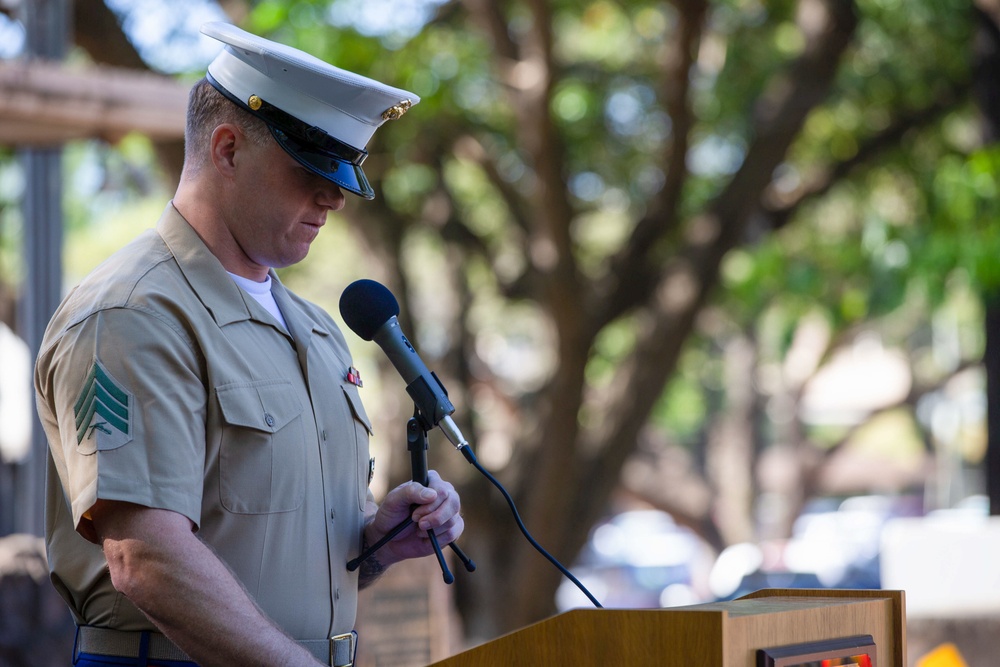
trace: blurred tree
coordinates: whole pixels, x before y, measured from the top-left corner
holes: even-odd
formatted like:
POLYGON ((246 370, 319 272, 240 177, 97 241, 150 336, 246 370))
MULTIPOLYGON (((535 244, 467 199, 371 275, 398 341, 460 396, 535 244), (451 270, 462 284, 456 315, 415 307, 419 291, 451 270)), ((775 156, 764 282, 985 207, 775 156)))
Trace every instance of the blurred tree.
MULTIPOLYGON (((983 139, 985 144, 995 146, 1000 138, 1000 89, 995 74, 1000 63, 1000 4, 994 0, 977 0, 976 5, 976 29, 974 45, 974 84, 977 105, 983 117, 983 139)), ((987 379, 987 407, 989 430, 986 460, 987 486, 991 515, 1000 515, 1000 288, 995 280, 985 286, 986 340, 984 363, 987 379)), ((990 175, 995 176, 994 169, 990 175)))
MULTIPOLYGON (((357 0, 230 0, 225 8, 251 29, 421 94, 414 116, 378 132, 366 168, 380 197, 345 212, 375 260, 366 270, 389 285, 403 304, 403 325, 452 392, 461 425, 484 461, 509 487, 535 537, 563 562, 571 562, 622 484, 655 501, 718 548, 753 534, 754 460, 767 442, 789 442, 806 461, 816 435, 794 418, 782 436, 763 424, 764 403, 787 394, 794 415, 807 377, 790 378, 775 391, 760 388, 760 368, 783 358, 811 315, 824 321, 828 338, 814 358, 814 370, 864 326, 875 326, 890 343, 906 343, 962 279, 978 290, 995 283, 998 236, 992 214, 997 155, 980 149, 969 97, 971 15, 960 0, 820 0, 530 1, 364 2, 357 0), (687 443, 694 463, 686 475, 661 467, 663 437, 687 443)), ((432 463, 459 482, 468 527, 464 545, 482 567, 455 587, 470 637, 487 638, 551 614, 561 576, 514 534, 498 495, 456 456, 432 451, 432 463)), ((947 368, 915 369, 910 401, 966 365, 971 345, 947 368)), ((400 425, 409 411, 404 406, 379 422, 400 425)), ((405 461, 392 467, 396 478, 408 477, 405 461)), ((847 436, 827 438, 827 452, 847 436)))
MULTIPOLYGON (((356 225, 383 260, 384 276, 404 302, 422 349, 434 355, 483 456, 510 487, 531 528, 561 561, 571 561, 618 488, 625 463, 642 459, 664 387, 711 305, 732 310, 738 330, 750 332, 773 300, 784 298, 788 333, 799 315, 818 309, 841 341, 863 321, 896 310, 910 298, 911 279, 924 283, 933 303, 942 302, 946 276, 969 259, 944 250, 965 218, 948 218, 959 194, 942 189, 938 164, 974 170, 969 153, 968 58, 969 17, 959 4, 803 0, 797 3, 714 2, 466 3, 442 5, 436 19, 397 50, 394 43, 365 69, 422 94, 422 123, 401 123, 382 133, 373 158, 382 166, 379 201, 356 209, 356 225)), ((559 576, 523 542, 510 539, 510 525, 486 483, 469 475, 463 484, 470 550, 495 577, 468 577, 457 590, 472 636, 489 636, 550 614, 559 576)), ((737 471, 708 486, 715 496, 696 510, 663 494, 665 508, 718 547, 749 536, 754 442, 748 420, 759 414, 752 390, 738 396, 739 377, 749 388, 755 345, 731 336, 727 366, 739 375, 716 379, 725 388, 716 408, 728 418, 696 457, 737 471), (724 526, 725 506, 739 515, 724 526)), ((346 35, 332 43, 322 27, 306 21, 298 39, 350 67, 364 52, 346 35)), ((258 29, 290 32, 306 4, 259 3, 248 17, 258 29)), ((357 7, 341 1, 326 16, 357 7)), ((322 17, 326 2, 309 10, 322 17)))

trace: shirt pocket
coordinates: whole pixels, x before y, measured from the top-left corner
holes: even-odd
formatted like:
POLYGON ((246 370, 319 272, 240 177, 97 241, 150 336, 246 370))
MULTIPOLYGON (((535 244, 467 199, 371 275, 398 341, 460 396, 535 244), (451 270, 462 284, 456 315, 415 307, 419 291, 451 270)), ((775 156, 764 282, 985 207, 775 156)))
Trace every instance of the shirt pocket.
POLYGON ((290 382, 278 380, 228 384, 217 388, 216 392, 224 422, 220 447, 220 492, 222 507, 231 512, 241 514, 262 514, 292 511, 302 506, 305 490, 305 452, 303 410, 290 382))
POLYGON ((369 454, 369 438, 372 433, 372 426, 369 418, 364 408, 356 386, 349 384, 341 385, 348 403, 354 423, 354 433, 356 457, 358 498, 359 509, 364 510, 367 499, 369 485, 370 481, 369 476, 370 463, 369 454))

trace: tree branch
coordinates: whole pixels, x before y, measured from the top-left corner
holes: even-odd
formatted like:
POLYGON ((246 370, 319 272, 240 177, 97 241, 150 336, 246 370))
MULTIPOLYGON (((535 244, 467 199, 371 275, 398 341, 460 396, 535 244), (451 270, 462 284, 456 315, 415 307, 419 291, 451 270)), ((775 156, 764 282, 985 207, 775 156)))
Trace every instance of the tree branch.
POLYGON ((784 228, 803 204, 824 195, 837 183, 858 168, 864 166, 885 153, 898 147, 907 132, 928 126, 966 101, 970 92, 970 84, 966 82, 951 82, 949 86, 934 102, 923 108, 897 118, 894 123, 868 138, 853 156, 832 165, 792 192, 781 194, 774 188, 769 188, 762 199, 762 209, 764 228, 775 231, 784 228))
POLYGON ((462 0, 473 20, 480 25, 491 38, 496 56, 500 59, 515 62, 520 59, 518 46, 511 38, 507 28, 507 24, 502 12, 501 3, 494 0, 462 0))
POLYGON ((107 6, 103 0, 75 0, 73 11, 73 27, 76 44, 84 49, 94 62, 144 71, 149 69, 135 48, 125 35, 116 16, 107 6))
MULTIPOLYGON (((84 49, 95 62, 120 67, 148 71, 148 67, 123 31, 116 17, 102 0, 75 0, 73 14, 75 43, 84 49)), ((154 141, 157 157, 168 177, 174 183, 178 182, 183 164, 183 140, 154 141)))
POLYGON ((606 471, 620 470, 669 375, 673 372, 683 344, 699 313, 719 280, 719 267, 726 252, 742 243, 750 208, 745 202, 757 202, 770 181, 773 172, 800 131, 808 113, 827 97, 842 55, 852 39, 857 23, 854 4, 849 0, 823 0, 824 22, 811 31, 809 46, 784 76, 773 82, 768 92, 761 98, 756 115, 755 139, 741 168, 703 216, 693 221, 687 235, 687 248, 661 272, 655 289, 645 294, 644 324, 631 358, 624 364, 603 403, 607 408, 603 425, 592 441, 602 444, 578 486, 587 489, 583 519, 590 520, 599 515, 601 499, 606 498, 616 481, 606 471))
POLYGON ((688 174, 685 162, 690 145, 690 135, 695 119, 690 100, 691 72, 701 40, 707 8, 704 0, 675 1, 679 12, 676 39, 670 40, 664 64, 663 89, 664 106, 671 120, 673 130, 662 160, 666 180, 663 188, 645 216, 638 222, 627 244, 608 263, 608 269, 595 290, 596 307, 590 310, 594 314, 590 326, 595 332, 637 304, 655 283, 656 273, 647 259, 660 240, 676 231, 678 218, 677 210, 688 174))

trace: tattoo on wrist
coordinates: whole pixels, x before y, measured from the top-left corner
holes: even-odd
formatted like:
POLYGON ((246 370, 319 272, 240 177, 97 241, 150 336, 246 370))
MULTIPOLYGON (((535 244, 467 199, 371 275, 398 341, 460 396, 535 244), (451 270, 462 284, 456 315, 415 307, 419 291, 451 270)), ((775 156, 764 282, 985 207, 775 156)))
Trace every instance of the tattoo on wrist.
MULTIPOLYGON (((361 563, 359 571, 359 583, 365 583, 372 582, 383 574, 388 568, 378 560, 377 554, 373 554, 361 563)), ((362 551, 368 550, 369 546, 366 538, 363 542, 362 551)))

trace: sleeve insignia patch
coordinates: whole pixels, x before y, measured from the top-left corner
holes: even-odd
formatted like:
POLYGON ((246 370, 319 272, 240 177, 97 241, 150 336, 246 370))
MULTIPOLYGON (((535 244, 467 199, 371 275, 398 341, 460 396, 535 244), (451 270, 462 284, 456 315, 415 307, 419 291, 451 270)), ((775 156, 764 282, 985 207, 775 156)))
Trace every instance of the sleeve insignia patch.
POLYGON ((77 444, 81 445, 86 441, 100 451, 115 449, 129 442, 132 438, 131 410, 134 404, 133 395, 122 387, 99 361, 95 362, 85 381, 79 397, 74 407, 75 423, 77 431, 77 444))

